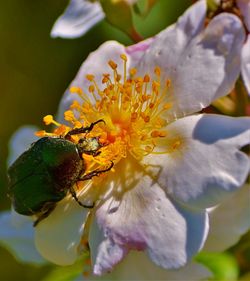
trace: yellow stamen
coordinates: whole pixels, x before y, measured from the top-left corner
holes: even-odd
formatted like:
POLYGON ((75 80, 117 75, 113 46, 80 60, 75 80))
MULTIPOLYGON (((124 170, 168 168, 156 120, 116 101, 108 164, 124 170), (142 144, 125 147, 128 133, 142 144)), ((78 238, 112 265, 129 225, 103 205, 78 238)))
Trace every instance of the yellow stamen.
POLYGON ((52 115, 46 115, 43 119, 44 123, 47 125, 53 124, 57 126, 60 126, 60 124, 54 120, 52 115))
MULTIPOLYGON (((160 67, 155 67, 154 72, 154 78, 147 74, 143 76, 136 76, 137 72, 136 68, 127 69, 127 57, 124 53, 119 56, 123 62, 123 73, 119 73, 117 63, 111 60, 107 63, 113 70, 113 78, 107 73, 102 74, 102 82, 99 86, 93 74, 86 74, 87 80, 91 82, 88 89, 94 99, 94 103, 90 101, 89 94, 86 94, 81 88, 72 86, 70 91, 79 95, 83 102, 74 101, 71 106, 64 114, 65 120, 70 122, 72 128, 79 128, 85 126, 89 126, 91 123, 101 119, 105 121, 105 125, 101 123, 94 126, 93 130, 84 135, 84 137, 97 138, 102 145, 100 152, 97 156, 83 155, 87 165, 86 171, 90 171, 100 167, 105 167, 109 166, 111 161, 115 164, 130 154, 137 159, 141 159, 146 155, 152 153, 169 153, 179 147, 179 141, 172 142, 164 152, 155 151, 158 142, 164 142, 164 138, 168 137, 168 133, 164 128, 168 122, 164 117, 165 112, 172 108, 172 103, 167 101, 167 91, 171 84, 170 79, 164 80, 167 82, 162 84, 161 73, 160 67), (126 77, 129 72, 130 78, 126 77)), ((52 134, 59 136, 65 136, 71 129, 70 127, 57 123, 57 128, 52 134)), ((55 123, 52 116, 45 117, 46 124, 55 123)), ((76 143, 80 140, 82 136, 74 135, 71 139, 76 143)), ((37 135, 46 135, 46 132, 38 132, 37 135)))
POLYGON ((156 66, 154 70, 154 73, 158 76, 162 75, 161 74, 161 70, 159 66, 156 66))
POLYGON ((82 89, 79 87, 70 87, 70 93, 75 94, 76 93, 77 94, 81 94, 82 96, 83 92, 82 89))
POLYGON ((136 75, 137 71, 137 69, 135 68, 131 68, 130 71, 130 75, 132 76, 136 75))
POLYGON ((115 70, 117 68, 117 64, 113 61, 111 59, 108 63, 113 70, 115 70))
POLYGON ((95 76, 91 74, 87 74, 86 77, 86 79, 90 81, 91 82, 94 80, 95 76))
POLYGON ((35 132, 35 135, 39 137, 43 137, 46 136, 46 131, 45 130, 42 130, 35 132))

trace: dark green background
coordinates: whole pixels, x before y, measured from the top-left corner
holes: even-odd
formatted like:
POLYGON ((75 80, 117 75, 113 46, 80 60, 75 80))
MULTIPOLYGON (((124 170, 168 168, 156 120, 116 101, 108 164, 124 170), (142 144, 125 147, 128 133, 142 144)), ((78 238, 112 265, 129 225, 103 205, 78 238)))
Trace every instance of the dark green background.
MULTIPOLYGON (((126 45, 132 44, 132 40, 105 21, 100 23, 81 38, 72 40, 50 38, 50 30, 55 20, 64 10, 69 1, 63 0, 0 0, 0 7, 0 135, 0 159, 1 163, 0 176, 0 209, 3 210, 10 207, 10 203, 6 195, 7 188, 6 175, 6 158, 8 154, 8 141, 12 134, 21 126, 27 124, 42 126, 42 117, 47 114, 52 114, 56 112, 57 106, 64 91, 77 72, 78 68, 90 52, 95 50, 99 45, 107 40, 114 39, 126 45)), ((177 17, 187 8, 191 1, 185 0, 159 0, 147 18, 141 19, 136 17, 137 28, 145 38, 155 34, 170 24, 176 21, 177 17)), ((16 261, 14 257, 4 249, 0 247, 0 272, 1 280, 9 281, 14 280, 41 280, 53 268, 50 266, 41 268, 22 264, 16 261)))

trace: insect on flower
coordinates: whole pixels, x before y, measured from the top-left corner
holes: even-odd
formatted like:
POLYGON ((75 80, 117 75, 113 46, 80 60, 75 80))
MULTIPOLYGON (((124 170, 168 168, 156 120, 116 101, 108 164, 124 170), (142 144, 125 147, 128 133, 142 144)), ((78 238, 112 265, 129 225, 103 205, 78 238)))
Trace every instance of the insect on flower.
MULTIPOLYGON (((227 94, 233 88, 240 71, 240 62, 241 48, 245 39, 245 32, 240 20, 235 15, 225 14, 214 17, 203 31, 206 8, 206 0, 197 2, 197 8, 188 10, 175 24, 154 37, 134 45, 126 47, 114 41, 107 42, 102 45, 86 59, 74 80, 63 97, 59 107, 57 120, 61 122, 63 114, 71 129, 52 120, 57 127, 53 133, 54 137, 66 136, 68 132, 81 127, 83 123, 88 127, 97 120, 105 120, 105 125, 99 121, 85 139, 95 138, 102 146, 98 155, 85 155, 86 168, 85 173, 106 168, 114 163, 113 173, 106 173, 89 181, 80 182, 74 185, 79 200, 86 205, 96 202, 94 209, 80 208, 75 200, 67 196, 57 204, 55 210, 34 229, 34 242, 39 253, 48 260, 59 265, 72 265, 89 245, 93 274, 100 276, 111 271, 134 251, 143 251, 157 266, 167 269, 177 269, 187 264, 196 253, 203 248, 209 229, 208 208, 214 207, 228 198, 244 184, 249 170, 249 158, 239 149, 249 143, 249 118, 242 117, 236 118, 211 114, 200 114, 201 110, 211 104, 214 100, 227 94), (194 16, 199 18, 194 21, 194 16)), ((72 142, 78 144, 82 135, 71 135, 72 142)), ((125 280, 134 280, 133 271, 125 270, 130 276, 125 280)), ((90 145, 93 149, 96 142, 90 141, 90 145)), ((41 132, 40 136, 52 136, 41 132)))
POLYGON ((73 185, 79 181, 85 181, 108 171, 113 167, 112 161, 108 168, 102 169, 96 169, 86 174, 86 162, 83 157, 84 154, 96 156, 100 153, 99 149, 103 146, 97 137, 84 137, 79 139, 78 143, 75 144, 72 139, 72 136, 90 132, 96 124, 105 121, 99 120, 86 127, 76 128, 68 131, 64 137, 56 137, 46 136, 37 141, 14 162, 8 170, 10 195, 15 209, 18 213, 29 216, 33 215, 37 216, 33 226, 35 226, 52 212, 55 207, 57 202, 63 199, 69 192, 80 206, 87 208, 93 208, 94 204, 90 205, 83 204, 79 201, 73 185))

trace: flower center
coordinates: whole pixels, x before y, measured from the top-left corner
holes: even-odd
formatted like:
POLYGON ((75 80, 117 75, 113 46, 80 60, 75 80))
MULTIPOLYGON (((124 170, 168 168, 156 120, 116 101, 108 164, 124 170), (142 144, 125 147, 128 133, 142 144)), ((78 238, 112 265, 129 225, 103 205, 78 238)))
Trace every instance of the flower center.
MULTIPOLYGON (((70 91, 79 95, 83 101, 83 103, 74 102, 70 108, 77 110, 84 121, 88 124, 98 119, 103 119, 107 125, 102 125, 102 132, 100 135, 100 141, 108 145, 102 150, 102 157, 109 158, 116 163, 129 153, 137 159, 140 159, 147 154, 153 152, 156 138, 161 138, 166 136, 166 132, 161 128, 166 125, 166 121, 162 117, 162 113, 171 107, 171 103, 163 104, 163 98, 170 86, 170 80, 166 81, 165 85, 161 85, 161 71, 159 67, 155 68, 153 79, 147 74, 142 77, 136 75, 137 71, 134 67, 127 72, 127 58, 123 53, 120 58, 123 60, 124 70, 122 76, 117 70, 117 64, 113 61, 107 62, 113 71, 113 78, 108 74, 103 74, 102 81, 103 86, 102 89, 98 86, 93 75, 87 75, 86 77, 91 83, 88 90, 93 98, 94 103, 90 101, 87 94, 77 87, 72 87, 70 91)), ((98 133, 93 131, 94 134, 98 133)))
MULTIPOLYGON (((93 74, 89 74, 85 76, 90 83, 87 94, 80 88, 74 86, 70 88, 70 92, 76 94, 80 97, 80 101, 74 101, 69 110, 65 112, 65 120, 71 123, 73 128, 85 127, 98 120, 102 119, 105 123, 101 122, 94 126, 93 130, 87 134, 90 137, 98 137, 100 142, 103 146, 99 155, 95 157, 86 155, 87 158, 91 159, 96 163, 107 165, 111 160, 115 165, 123 158, 127 157, 128 153, 138 160, 142 159, 146 155, 154 152, 158 139, 165 138, 167 134, 164 128, 167 123, 163 116, 164 112, 172 107, 172 103, 164 103, 165 97, 168 93, 170 85, 170 80, 166 80, 163 84, 161 77, 161 69, 155 66, 153 77, 151 77, 147 74, 138 77, 136 68, 127 69, 127 57, 123 53, 120 57, 123 62, 123 73, 119 74, 117 64, 111 60, 107 63, 112 70, 113 75, 107 74, 103 74, 102 79, 102 86, 98 85, 93 74)), ((53 134, 62 136, 72 129, 53 120, 53 116, 49 115, 44 118, 46 124, 54 123, 57 127, 53 134)), ((37 135, 45 135, 44 130, 37 135)), ((76 142, 79 140, 77 136, 73 136, 76 142)))

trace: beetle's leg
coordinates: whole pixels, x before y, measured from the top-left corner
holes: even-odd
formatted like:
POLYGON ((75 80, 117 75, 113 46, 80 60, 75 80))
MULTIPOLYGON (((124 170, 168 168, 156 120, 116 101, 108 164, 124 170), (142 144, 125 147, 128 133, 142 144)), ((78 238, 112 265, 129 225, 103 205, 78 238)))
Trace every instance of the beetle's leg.
MULTIPOLYGON (((95 150, 93 151, 84 151, 84 154, 90 155, 94 156, 94 157, 99 155, 101 152, 102 151, 95 150)), ((99 147, 98 149, 100 149, 99 147)))
POLYGON ((94 207, 94 203, 91 205, 86 205, 81 203, 77 197, 76 193, 73 187, 74 186, 70 187, 70 192, 72 196, 79 205, 85 208, 92 208, 94 207))
POLYGON ((79 181, 83 181, 91 179, 92 177, 100 175, 102 173, 104 173, 110 170, 111 170, 114 165, 114 164, 111 160, 111 165, 107 168, 102 170, 98 170, 98 169, 91 172, 83 176, 78 179, 79 181))
POLYGON ((101 122, 105 123, 106 122, 102 119, 100 119, 95 122, 91 123, 90 126, 86 127, 77 128, 73 129, 70 131, 65 135, 65 139, 70 139, 70 137, 71 135, 75 135, 83 133, 90 132, 96 124, 100 123, 101 122))
POLYGON ((39 214, 37 219, 34 221, 33 226, 34 227, 36 227, 38 223, 50 215, 51 212, 55 209, 56 205, 54 202, 48 202, 46 206, 48 206, 46 210, 40 214, 39 214))

